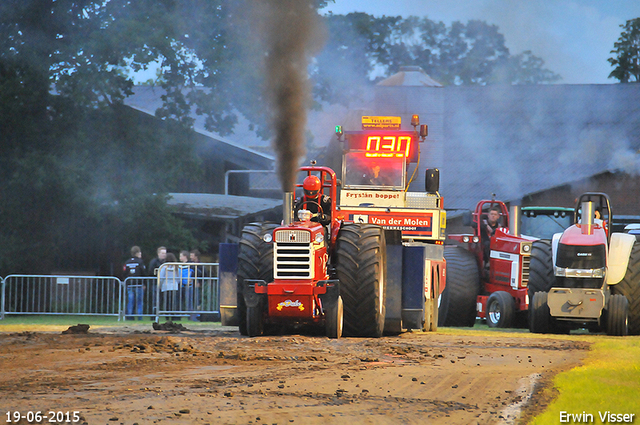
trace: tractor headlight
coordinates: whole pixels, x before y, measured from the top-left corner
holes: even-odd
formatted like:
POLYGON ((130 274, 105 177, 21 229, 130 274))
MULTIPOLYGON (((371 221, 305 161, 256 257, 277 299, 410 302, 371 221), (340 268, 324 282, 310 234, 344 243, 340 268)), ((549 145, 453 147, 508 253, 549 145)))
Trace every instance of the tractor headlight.
POLYGON ((320 233, 317 233, 315 237, 315 242, 318 243, 322 243, 324 240, 324 235, 320 233))
POLYGON ((469 243, 470 239, 470 237, 468 236, 463 236, 462 241, 465 243, 469 243))
POLYGON ((523 243, 521 248, 523 253, 527 253, 531 252, 531 244, 527 243, 523 243))
POLYGON ((263 236, 263 241, 267 243, 271 243, 273 239, 272 234, 270 233, 268 233, 263 236))
POLYGON ((474 243, 478 243, 479 242, 479 238, 478 236, 474 236, 472 240, 474 243))

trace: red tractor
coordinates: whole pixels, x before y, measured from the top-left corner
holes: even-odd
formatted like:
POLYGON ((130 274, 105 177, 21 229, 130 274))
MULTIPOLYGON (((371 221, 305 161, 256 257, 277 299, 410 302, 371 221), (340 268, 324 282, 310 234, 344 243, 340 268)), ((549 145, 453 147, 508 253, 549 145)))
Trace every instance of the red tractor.
POLYGON ((317 199, 328 196, 332 203, 306 200, 293 206, 293 193, 284 194, 284 223, 251 223, 243 229, 237 255, 237 309, 240 332, 245 335, 258 336, 274 327, 304 324, 324 326, 327 336, 336 339, 344 335, 380 337, 385 331, 395 333, 410 329, 437 330, 437 298, 444 288, 445 264, 442 254, 442 244, 446 220, 437 189, 437 173, 428 170, 426 181, 427 193, 408 192, 407 167, 416 157, 419 136, 426 137, 426 125, 417 132, 418 118, 413 116, 414 131, 400 131, 400 118, 391 117, 398 129, 376 129, 376 122, 388 122, 387 117, 363 117, 363 129, 367 120, 367 131, 345 132, 338 126, 337 137, 345 143, 342 182, 338 182, 335 172, 327 167, 313 165, 300 168, 300 178, 295 188, 303 189, 304 181, 319 180, 317 199), (338 201, 337 189, 340 184, 342 193, 338 201))
POLYGON ((441 326, 473 326, 477 317, 484 320, 491 327, 527 326, 529 301, 535 291, 546 290, 550 287, 549 279, 537 279, 534 285, 530 285, 530 275, 546 277, 546 264, 551 257, 551 249, 550 232, 567 228, 571 209, 551 207, 523 207, 521 216, 519 208, 512 208, 511 216, 504 202, 493 199, 480 201, 465 224, 473 226, 474 234, 455 234, 447 236, 465 247, 449 245, 445 246, 448 272, 448 289, 443 295, 440 308, 441 326), (483 227, 490 223, 490 214, 495 214, 497 218, 495 233, 489 237, 489 232, 483 232, 483 227), (519 229, 522 224, 527 235, 521 234, 519 229))
POLYGON ((552 254, 546 265, 546 272, 532 278, 532 283, 542 279, 542 284, 535 283, 539 287, 548 285, 549 289, 536 292, 532 299, 530 322, 530 331, 537 333, 565 333, 577 328, 586 328, 593 331, 605 330, 608 335, 622 336, 629 334, 640 334, 640 244, 633 235, 622 233, 612 233, 612 215, 609 197, 605 193, 589 192, 580 196, 574 210, 574 224, 561 233, 554 235, 552 242, 552 254))

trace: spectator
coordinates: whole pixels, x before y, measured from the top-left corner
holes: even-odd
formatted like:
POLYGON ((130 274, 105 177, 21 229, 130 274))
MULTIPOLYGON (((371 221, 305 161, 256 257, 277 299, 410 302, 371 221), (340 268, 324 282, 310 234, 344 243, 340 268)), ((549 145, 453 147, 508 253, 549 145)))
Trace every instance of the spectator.
MULTIPOLYGON (((158 275, 159 268, 166 261, 167 251, 165 246, 161 246, 157 248, 157 256, 151 260, 147 269, 149 276, 154 277, 158 275)), ((153 315, 156 305, 157 283, 157 279, 149 279, 147 286, 147 299, 145 313, 153 315)))
MULTIPOLYGON (((179 269, 181 280, 180 290, 181 300, 180 307, 186 311, 191 311, 193 308, 193 271, 189 265, 180 265, 179 269)), ((185 264, 189 262, 189 252, 185 250, 180 252, 179 262, 185 264)))
MULTIPOLYGON (((166 266, 160 267, 159 276, 159 282, 162 295, 162 303, 164 311, 175 311, 177 306, 176 299, 177 301, 180 280, 180 276, 176 266, 172 264, 167 264, 166 266)), ((166 253, 166 263, 177 263, 176 256, 172 253, 166 253)), ((171 318, 175 320, 176 316, 171 318)))
MULTIPOLYGON (((205 307, 209 305, 211 291, 209 278, 210 276, 210 272, 207 267, 201 264, 200 253, 197 249, 190 250, 190 261, 195 264, 191 267, 195 283, 194 304, 197 310, 202 310, 201 302, 204 302, 205 307)), ((190 319, 194 320, 198 317, 195 315, 190 319)))
POLYGON ((157 276, 158 270, 162 264, 166 261, 167 255, 167 250, 165 246, 161 246, 157 248, 157 257, 151 260, 148 271, 150 276, 157 276))
POLYGON ((146 276, 146 269, 142 259, 142 253, 140 247, 134 245, 131 249, 131 258, 124 264, 124 275, 127 293, 126 314, 126 320, 134 320, 134 313, 138 315, 138 320, 142 320, 143 308, 144 286, 143 281, 132 279, 127 281, 128 278, 137 277, 142 277, 146 276))

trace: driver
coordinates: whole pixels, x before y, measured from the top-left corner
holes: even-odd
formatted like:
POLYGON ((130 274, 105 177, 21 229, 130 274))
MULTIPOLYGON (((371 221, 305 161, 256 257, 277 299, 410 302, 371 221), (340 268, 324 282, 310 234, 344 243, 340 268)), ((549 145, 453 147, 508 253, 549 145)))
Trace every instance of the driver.
POLYGON ((301 209, 305 209, 314 214, 319 214, 311 219, 313 221, 318 222, 326 226, 331 222, 330 214, 331 210, 331 198, 323 194, 319 194, 322 186, 319 177, 311 175, 305 178, 303 184, 304 196, 296 200, 295 205, 295 214, 301 209))

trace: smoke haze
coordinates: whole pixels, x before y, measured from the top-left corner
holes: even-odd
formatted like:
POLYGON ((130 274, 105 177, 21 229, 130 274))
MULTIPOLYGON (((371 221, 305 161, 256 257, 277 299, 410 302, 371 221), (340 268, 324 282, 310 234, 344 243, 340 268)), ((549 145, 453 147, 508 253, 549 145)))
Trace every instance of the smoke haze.
POLYGON ((276 152, 277 168, 283 191, 293 191, 299 160, 304 153, 307 110, 310 104, 310 84, 308 80, 308 67, 311 55, 320 49, 322 37, 319 16, 309 0, 270 0, 259 3, 258 9, 262 24, 261 28, 266 46, 265 68, 266 72, 266 92, 272 109, 269 114, 274 135, 273 146, 276 152))

